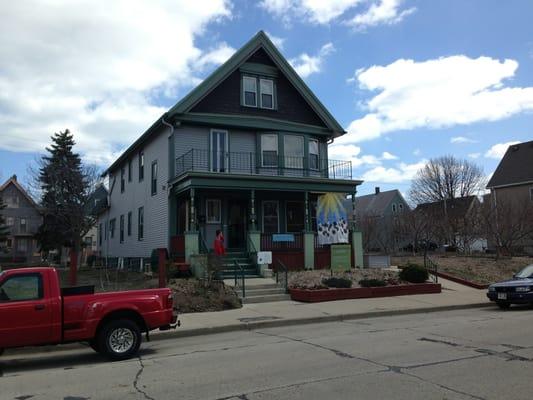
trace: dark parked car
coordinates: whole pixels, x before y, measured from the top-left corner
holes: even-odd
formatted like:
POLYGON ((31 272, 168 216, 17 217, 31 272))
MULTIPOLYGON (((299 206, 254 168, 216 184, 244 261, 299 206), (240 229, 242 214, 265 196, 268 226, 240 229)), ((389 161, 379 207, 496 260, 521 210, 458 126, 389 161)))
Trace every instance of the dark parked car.
POLYGON ((526 267, 514 275, 513 279, 493 284, 489 286, 487 296, 490 300, 495 302, 500 308, 505 309, 509 308, 511 304, 533 304, 533 264, 526 267))

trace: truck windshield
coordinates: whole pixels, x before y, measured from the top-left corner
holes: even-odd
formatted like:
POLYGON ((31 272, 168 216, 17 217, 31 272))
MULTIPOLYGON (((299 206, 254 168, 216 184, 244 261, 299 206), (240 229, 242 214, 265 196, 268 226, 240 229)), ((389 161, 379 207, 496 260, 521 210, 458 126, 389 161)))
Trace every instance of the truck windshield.
POLYGON ((533 264, 526 267, 515 275, 515 277, 520 278, 533 278, 533 264))

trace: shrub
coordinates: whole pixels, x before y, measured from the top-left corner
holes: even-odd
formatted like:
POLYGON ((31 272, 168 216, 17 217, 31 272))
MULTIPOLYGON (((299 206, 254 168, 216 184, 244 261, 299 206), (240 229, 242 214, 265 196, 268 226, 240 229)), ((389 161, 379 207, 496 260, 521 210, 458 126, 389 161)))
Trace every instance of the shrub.
POLYGON ((323 279, 322 283, 327 286, 329 287, 336 288, 350 288, 352 285, 352 281, 349 279, 341 277, 329 277, 331 278, 327 278, 323 279))
POLYGON ((399 274, 400 279, 412 283, 424 283, 429 277, 427 269, 422 266, 411 264, 402 269, 399 274))
POLYGON ((387 282, 383 280, 379 279, 363 279, 359 281, 359 285, 362 287, 382 287, 387 285, 387 282))

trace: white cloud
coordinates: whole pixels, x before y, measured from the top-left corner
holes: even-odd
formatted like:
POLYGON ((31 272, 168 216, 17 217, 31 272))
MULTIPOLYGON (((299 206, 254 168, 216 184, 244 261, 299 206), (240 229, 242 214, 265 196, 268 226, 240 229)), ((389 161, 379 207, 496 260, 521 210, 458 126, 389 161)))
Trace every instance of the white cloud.
POLYGON ((347 128, 348 134, 339 139, 339 143, 351 143, 373 139, 392 131, 416 129, 421 127, 433 129, 458 125, 465 125, 481 121, 493 121, 505 118, 521 112, 533 110, 533 87, 504 87, 504 81, 513 77, 518 67, 518 62, 509 59, 502 61, 488 57, 473 59, 463 55, 459 55, 419 62, 412 60, 400 59, 386 66, 374 66, 356 71, 354 78, 357 80, 361 89, 378 92, 364 104, 368 113, 359 119, 352 121, 347 128))
POLYGON ((302 20, 314 24, 320 24, 325 25, 344 16, 351 11, 357 9, 355 16, 350 17, 345 23, 359 29, 384 24, 392 24, 400 22, 406 16, 412 13, 416 9, 412 8, 401 11, 400 7, 403 0, 330 0, 326 1, 322 0, 264 0, 260 2, 260 7, 279 18, 281 18, 284 23, 289 24, 294 20, 302 20))
POLYGON ((272 34, 270 32, 266 32, 267 35, 273 43, 278 49, 283 49, 284 45, 286 39, 272 34))
POLYGON ((422 160, 413 164, 399 163, 396 167, 388 168, 382 166, 378 166, 365 172, 361 178, 366 182, 387 183, 397 183, 395 184, 404 183, 410 181, 422 167, 426 164, 427 160, 422 160))
POLYGON ((303 78, 307 77, 314 73, 318 73, 321 72, 325 58, 330 54, 335 51, 335 49, 332 43, 328 43, 323 45, 317 54, 313 56, 308 55, 307 53, 303 53, 297 57, 289 61, 298 74, 303 78))
POLYGON ((468 156, 469 158, 476 159, 480 157, 481 155, 481 153, 477 152, 475 153, 469 153, 468 156))
POLYGON ((477 141, 463 136, 459 136, 457 137, 453 137, 450 139, 450 143, 455 144, 475 143, 477 143, 477 141))
POLYGON ((403 0, 381 0, 378 2, 374 3, 364 12, 356 15, 350 20, 345 23, 352 26, 359 30, 363 30, 367 28, 382 24, 391 25, 399 23, 407 16, 416 11, 415 7, 403 10, 399 10, 403 0))
POLYGON ((398 159, 398 157, 394 155, 389 152, 386 151, 382 153, 382 159, 387 160, 393 160, 398 159))
POLYGON ((488 150, 486 152, 484 156, 488 158, 500 159, 503 157, 509 146, 520 143, 517 141, 511 141, 509 142, 503 143, 499 143, 494 145, 488 150))
POLYGON ((231 16, 230 5, 224 0, 208 0, 194 4, 186 1, 128 2, 42 0, 22 2, 1 2, 0 9, 2 20, 0 27, 0 59, 10 61, 0 63, 0 148, 13 151, 42 151, 54 132, 68 128, 75 134, 78 149, 87 160, 107 164, 138 137, 167 108, 160 105, 164 101, 173 103, 184 88, 198 81, 197 71, 224 61, 233 50, 226 43, 214 44, 206 53, 196 47, 195 40, 205 32, 207 25, 231 16))

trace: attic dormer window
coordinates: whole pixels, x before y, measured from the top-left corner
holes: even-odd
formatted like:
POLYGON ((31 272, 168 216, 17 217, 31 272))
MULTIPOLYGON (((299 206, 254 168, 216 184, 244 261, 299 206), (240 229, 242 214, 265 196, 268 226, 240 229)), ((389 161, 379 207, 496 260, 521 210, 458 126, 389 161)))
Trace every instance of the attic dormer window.
POLYGON ((275 87, 273 79, 256 76, 247 75, 243 75, 242 86, 243 93, 242 94, 242 105, 249 107, 256 107, 266 109, 275 109, 275 87))

